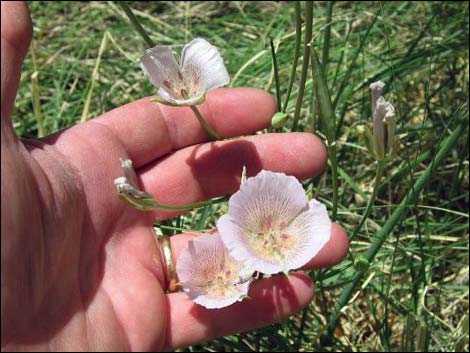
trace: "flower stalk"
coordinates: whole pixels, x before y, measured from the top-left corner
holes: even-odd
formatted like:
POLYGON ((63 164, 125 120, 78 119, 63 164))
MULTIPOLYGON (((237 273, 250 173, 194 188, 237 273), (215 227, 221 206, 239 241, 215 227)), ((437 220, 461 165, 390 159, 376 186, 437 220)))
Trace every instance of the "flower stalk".
POLYGON ((219 140, 221 139, 220 135, 215 132, 207 123, 199 110, 196 105, 191 105, 190 107, 197 119, 200 124, 205 131, 208 136, 211 140, 219 140))
POLYGON ((304 49, 302 67, 298 94, 295 108, 292 128, 292 132, 296 131, 300 114, 304 93, 310 58, 312 36, 313 20, 313 1, 306 1, 305 8, 305 26, 304 49))
POLYGON ((285 102, 282 112, 286 113, 293 85, 294 80, 300 54, 301 36, 301 10, 300 1, 294 1, 295 17, 295 26, 296 30, 295 37, 295 42, 294 57, 292 65, 290 78, 289 80, 287 93, 285 102))
POLYGON ((385 161, 377 161, 376 174, 374 183, 374 187, 371 195, 368 201, 365 212, 362 216, 360 221, 350 238, 350 242, 356 237, 359 232, 366 221, 371 211, 376 199, 379 190, 381 185, 381 181, 384 173, 385 161))
POLYGON ((326 25, 324 31, 322 55, 322 60, 323 70, 326 74, 329 58, 329 53, 330 45, 332 17, 333 11, 334 1, 327 1, 327 8, 326 25))
POLYGON ((338 171, 337 152, 335 134, 335 117, 333 105, 331 101, 331 97, 321 63, 320 63, 316 52, 312 45, 311 62, 315 97, 320 119, 324 128, 327 141, 328 150, 328 154, 332 176, 333 200, 332 220, 336 219, 338 204, 338 171))
POLYGON ((171 211, 186 211, 195 208, 203 207, 215 203, 225 201, 226 197, 222 197, 207 201, 197 202, 189 204, 176 206, 162 204, 157 201, 152 194, 138 189, 137 180, 133 169, 131 160, 121 160, 121 164, 124 176, 114 180, 118 197, 127 204, 136 209, 142 211, 162 210, 171 211))
POLYGON ((281 96, 280 87, 279 72, 275 47, 272 38, 270 38, 270 46, 271 50, 272 62, 274 74, 276 90, 277 110, 279 112, 281 112, 282 108, 281 96))

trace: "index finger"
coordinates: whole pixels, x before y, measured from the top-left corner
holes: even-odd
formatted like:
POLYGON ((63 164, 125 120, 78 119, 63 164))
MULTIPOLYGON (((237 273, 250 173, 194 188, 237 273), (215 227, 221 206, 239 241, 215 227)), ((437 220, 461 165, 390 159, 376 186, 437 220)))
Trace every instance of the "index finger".
MULTIPOLYGON (((172 151, 191 145, 207 141, 207 136, 189 107, 173 107, 155 103, 151 101, 151 96, 115 109, 98 118, 91 120, 90 123, 98 123, 109 127, 122 143, 135 167, 138 168, 172 151)), ((269 126, 271 118, 276 110, 274 98, 263 90, 254 88, 222 88, 208 93, 205 102, 198 107, 207 123, 223 138, 250 134, 269 126)))

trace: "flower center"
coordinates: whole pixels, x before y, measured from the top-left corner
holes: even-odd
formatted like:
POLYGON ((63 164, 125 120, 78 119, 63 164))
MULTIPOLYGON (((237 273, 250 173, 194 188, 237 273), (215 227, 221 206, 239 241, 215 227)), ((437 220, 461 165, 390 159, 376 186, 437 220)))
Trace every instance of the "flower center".
POLYGON ((168 80, 163 81, 163 85, 164 85, 166 89, 174 98, 179 99, 188 99, 196 95, 198 91, 199 83, 199 77, 193 75, 191 78, 184 77, 182 73, 178 71, 178 78, 170 81, 168 80))
POLYGON ((219 270, 213 271, 215 270, 205 272, 202 279, 199 282, 198 286, 206 291, 207 295, 215 297, 224 297, 228 296, 232 294, 236 291, 238 291, 236 284, 238 284, 239 277, 238 275, 239 267, 234 261, 227 257, 226 258, 221 265, 219 270))
POLYGON ((267 216, 260 224, 260 226, 258 230, 247 235, 248 244, 255 253, 264 260, 272 261, 273 258, 279 261, 283 261, 289 254, 291 250, 295 247, 296 243, 295 237, 290 234, 287 225, 286 221, 275 221, 272 216, 267 216))

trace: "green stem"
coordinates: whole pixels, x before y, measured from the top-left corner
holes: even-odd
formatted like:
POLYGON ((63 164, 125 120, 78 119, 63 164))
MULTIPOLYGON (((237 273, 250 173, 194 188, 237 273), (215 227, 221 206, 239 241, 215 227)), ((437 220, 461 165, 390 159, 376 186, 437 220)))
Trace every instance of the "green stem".
POLYGON ((199 122, 211 140, 220 140, 221 138, 207 123, 198 109, 196 105, 191 105, 190 107, 199 122))
POLYGON ((189 204, 176 206, 166 205, 158 203, 152 196, 147 197, 143 203, 141 199, 136 199, 125 194, 118 194, 119 198, 134 208, 141 211, 161 210, 174 211, 186 211, 191 209, 198 208, 217 203, 226 201, 228 199, 226 197, 222 197, 206 201, 197 202, 189 204))
POLYGON ((307 1, 305 7, 305 26, 306 26, 304 42, 304 49, 302 67, 301 76, 299 86, 299 90, 297 98, 296 103, 293 121, 292 131, 296 131, 300 114, 304 92, 307 75, 308 68, 311 49, 312 44, 311 42, 312 38, 313 16, 313 1, 307 1))
POLYGON ((299 351, 301 347, 303 337, 303 333, 305 328, 305 325, 307 317, 309 307, 306 307, 303 311, 302 313, 301 322, 298 333, 296 346, 295 347, 295 351, 299 351))
MULTIPOLYGON (((387 238, 392 232, 395 226, 399 223, 406 213, 408 207, 408 203, 417 197, 428 183, 438 167, 456 143, 461 135, 465 132, 468 125, 468 111, 459 124, 448 138, 440 144, 435 158, 426 169, 419 177, 387 221, 383 226, 376 234, 370 247, 362 257, 371 264, 383 244, 387 238)), ((360 281, 362 277, 366 272, 356 270, 352 277, 352 283, 347 286, 343 291, 328 320, 327 333, 322 338, 322 343, 327 345, 330 341, 335 329, 337 321, 344 306, 348 303, 360 281)))
POLYGON ((376 175, 375 179, 374 188, 370 197, 364 213, 358 225, 355 229, 353 233, 350 238, 350 242, 355 238, 361 229, 368 217, 371 211, 381 185, 380 182, 382 178, 384 171, 385 161, 377 161, 376 175))
POLYGON ((322 67, 315 50, 312 45, 311 52, 311 60, 313 80, 314 89, 318 113, 326 135, 328 149, 328 153, 332 175, 333 201, 332 219, 336 220, 338 204, 338 171, 337 152, 335 136, 335 116, 330 93, 322 67))
POLYGON ((300 1, 294 1, 295 15, 295 22, 296 30, 295 41, 294 58, 292 66, 290 78, 288 87, 287 94, 283 110, 284 114, 287 110, 287 108, 292 89, 299 58, 300 53, 301 37, 301 16, 300 1))
POLYGON ((189 204, 177 206, 173 206, 160 204, 157 204, 157 208, 159 209, 173 211, 183 211, 192 209, 197 208, 204 207, 208 205, 212 205, 212 204, 226 201, 228 199, 225 197, 220 197, 222 198, 217 198, 212 200, 206 201, 197 202, 189 204))
POLYGON ((326 25, 324 35, 322 54, 322 58, 323 70, 326 76, 328 62, 329 58, 330 39, 331 35, 331 26, 333 10, 334 1, 327 1, 327 10, 326 25))
POLYGON ((282 105, 281 100, 280 83, 279 78, 279 74, 277 60, 274 44, 272 38, 270 38, 270 45, 271 49, 272 59, 274 74, 276 88, 277 106, 277 111, 279 112, 282 110, 281 105, 282 105))
POLYGON ((337 151, 335 142, 334 140, 332 144, 329 140, 328 142, 329 158, 330 159, 332 175, 333 200, 332 216, 332 220, 335 221, 337 216, 339 190, 338 192, 338 175, 337 168, 338 164, 337 159, 337 151))
POLYGON ((145 41, 149 47, 153 47, 154 45, 152 41, 139 22, 133 13, 131 9, 126 3, 125 1, 118 1, 118 3, 124 11, 131 22, 142 37, 145 41))

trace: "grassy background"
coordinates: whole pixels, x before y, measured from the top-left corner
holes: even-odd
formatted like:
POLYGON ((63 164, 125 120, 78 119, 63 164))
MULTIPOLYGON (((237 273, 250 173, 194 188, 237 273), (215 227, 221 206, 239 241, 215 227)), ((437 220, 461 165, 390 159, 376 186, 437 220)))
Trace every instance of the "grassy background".
MULTIPOLYGON (((343 311, 332 342, 322 347, 319 339, 342 288, 352 280, 354 259, 370 247, 372 235, 385 223, 399 202, 431 161, 441 140, 449 135, 463 115, 468 114, 469 59, 468 55, 469 11, 467 2, 338 2, 333 5, 327 79, 333 97, 339 96, 336 112, 338 156, 340 171, 338 220, 351 233, 360 219, 374 184, 375 167, 364 146, 363 127, 371 124, 369 83, 380 78, 387 83, 386 97, 396 105, 400 146, 398 155, 386 167, 385 178, 368 221, 352 244, 350 257, 332 270, 311 273, 317 285, 316 299, 304 312, 284 322, 259 330, 215 340, 188 350, 231 351, 269 350, 414 351, 441 351, 468 350, 469 245, 468 240, 468 130, 433 174, 431 181, 417 199, 409 203, 407 213, 391 233, 364 275, 364 279, 343 311)), ((33 44, 25 63, 14 115, 14 126, 20 136, 33 137, 78 123, 82 114, 89 118, 155 92, 138 67, 138 58, 146 47, 144 42, 128 21, 120 7, 110 2, 30 2, 34 26, 33 44), (108 39, 100 57, 99 50, 105 32, 108 39), (44 131, 38 128, 38 118, 42 123, 44 131)), ((154 42, 179 47, 194 37, 203 36, 221 49, 234 86, 251 86, 263 88, 275 94, 269 39, 273 37, 276 47, 283 101, 290 73, 295 41, 294 7, 286 2, 234 2, 128 2, 154 42)), ((174 231, 210 228, 225 204, 197 210, 172 221, 174 231)), ((299 125, 301 130, 323 134, 313 110, 312 82, 309 73, 299 125)), ((304 184, 307 191, 331 206, 331 176, 329 172, 304 184)), ((314 46, 321 53, 327 6, 326 2, 314 2, 314 46)), ((298 74, 287 111, 292 115, 298 90, 298 74)), ((289 120, 283 131, 289 131, 292 124, 289 120)))

